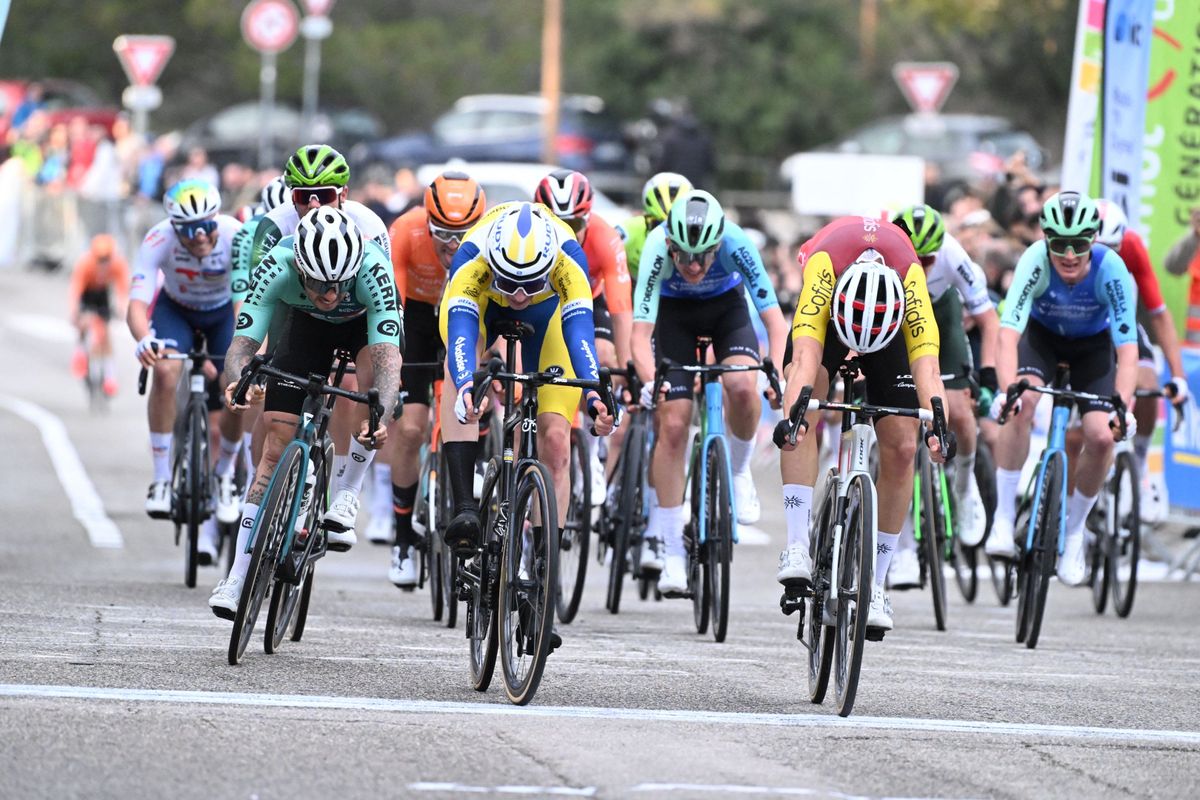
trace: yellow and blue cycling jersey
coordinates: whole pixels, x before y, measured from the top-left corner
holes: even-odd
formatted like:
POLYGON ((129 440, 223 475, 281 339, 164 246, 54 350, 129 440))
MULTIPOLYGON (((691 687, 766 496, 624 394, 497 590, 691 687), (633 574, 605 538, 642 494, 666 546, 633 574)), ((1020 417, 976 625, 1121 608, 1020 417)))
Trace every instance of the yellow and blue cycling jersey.
MULTIPOLYGON (((493 274, 483 245, 494 221, 520 203, 514 202, 495 206, 468 232, 451 266, 451 275, 441 303, 438 322, 446 348, 449 367, 457 389, 468 383, 477 367, 477 352, 481 341, 490 345, 489 326, 497 319, 521 320, 532 325, 535 334, 521 342, 524 365, 542 370, 554 365, 562 367, 568 377, 580 376, 594 381, 598 377, 591 289, 586 258, 570 227, 554 218, 560 237, 560 251, 550 271, 547 287, 533 296, 529 304, 520 310, 512 308, 508 297, 492 287, 493 274)), ((579 390, 543 386, 539 391, 539 411, 559 413, 571 420, 578 405, 579 390)))

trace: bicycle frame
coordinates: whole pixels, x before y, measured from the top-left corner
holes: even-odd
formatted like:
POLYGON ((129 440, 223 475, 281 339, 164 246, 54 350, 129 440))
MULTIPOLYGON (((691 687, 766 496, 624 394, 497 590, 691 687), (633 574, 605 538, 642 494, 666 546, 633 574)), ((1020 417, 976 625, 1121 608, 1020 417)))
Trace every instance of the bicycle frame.
MULTIPOLYGON (((1051 423, 1048 434, 1047 443, 1025 494, 1033 494, 1031 508, 1036 509, 1040 507, 1044 485, 1044 476, 1052 459, 1061 458, 1064 478, 1061 484, 1056 552, 1060 557, 1063 553, 1065 543, 1068 475, 1069 476, 1065 440, 1073 402, 1070 396, 1055 395, 1051 423)), ((1037 520, 1035 515, 1031 513, 1026 532, 1024 548, 1027 551, 1033 547, 1037 520)), ((1066 375, 1060 370, 1052 386, 1056 389, 1065 389, 1066 375)))
MULTIPOLYGON (((692 468, 700 469, 700 489, 699 508, 706 508, 708 486, 707 473, 708 467, 706 455, 710 444, 714 439, 726 437, 726 430, 723 406, 723 389, 719 379, 719 374, 711 373, 704 376, 704 404, 699 415, 700 431, 698 442, 698 451, 694 447, 686 480, 690 481, 692 468)), ((703 545, 707 540, 707 520, 705 515, 701 514, 697 521, 699 544, 703 545)), ((726 459, 725 468, 727 485, 732 486, 732 466, 729 459, 726 459)), ((738 527, 735 523, 732 527, 732 540, 735 545, 739 540, 738 527)), ((733 519, 737 519, 736 498, 731 495, 732 508, 731 515, 733 519)))
MULTIPOLYGON (((832 537, 832 557, 830 575, 837 576, 841 574, 841 560, 850 482, 857 476, 863 475, 870 490, 872 511, 877 514, 878 502, 876 486, 870 475, 869 457, 875 436, 872 425, 866 422, 857 422, 853 411, 842 413, 842 431, 840 440, 833 515, 835 522, 832 537)), ((838 600, 835 579, 827 588, 828 595, 824 602, 836 613, 838 609, 838 600)), ((872 533, 872 546, 869 554, 863 554, 866 559, 877 550, 877 520, 871 518, 868 522, 872 533)), ((845 401, 850 402, 850 384, 848 380, 845 401)), ((872 577, 874 572, 872 561, 872 577)))

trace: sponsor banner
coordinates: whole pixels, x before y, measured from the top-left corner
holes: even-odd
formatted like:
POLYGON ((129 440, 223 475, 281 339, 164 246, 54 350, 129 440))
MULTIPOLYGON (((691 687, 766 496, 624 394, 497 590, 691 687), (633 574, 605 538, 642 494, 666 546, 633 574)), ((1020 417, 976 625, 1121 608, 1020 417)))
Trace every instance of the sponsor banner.
POLYGON ((1134 228, 1138 228, 1142 158, 1152 25, 1153 3, 1143 0, 1108 0, 1105 15, 1105 30, 1102 89, 1102 135, 1100 173, 1100 195, 1119 205, 1131 220, 1134 228))
MULTIPOLYGON (((1194 395, 1190 396, 1185 404, 1182 424, 1175 430, 1175 409, 1168 403, 1163 403, 1167 410, 1160 425, 1165 432, 1163 451, 1163 468, 1170 505, 1200 511, 1200 492, 1195 491, 1195 487, 1200 484, 1200 408, 1194 395)), ((1200 386, 1200 352, 1186 349, 1182 353, 1183 365, 1189 386, 1200 386)), ((1169 374, 1164 371, 1163 380, 1169 380, 1169 374)))
POLYGON ((1166 251, 1188 230, 1190 210, 1200 204, 1200 107, 1194 98, 1200 97, 1200 73, 1193 69, 1192 54, 1200 50, 1200 4, 1166 0, 1155 3, 1148 84, 1139 217, 1131 219, 1144 238, 1167 304, 1179 330, 1185 330, 1187 294, 1190 276, 1171 276, 1162 268, 1166 251))
POLYGON ((1089 193, 1092 187, 1093 163, 1101 81, 1105 0, 1080 0, 1069 99, 1062 169, 1062 188, 1089 193))

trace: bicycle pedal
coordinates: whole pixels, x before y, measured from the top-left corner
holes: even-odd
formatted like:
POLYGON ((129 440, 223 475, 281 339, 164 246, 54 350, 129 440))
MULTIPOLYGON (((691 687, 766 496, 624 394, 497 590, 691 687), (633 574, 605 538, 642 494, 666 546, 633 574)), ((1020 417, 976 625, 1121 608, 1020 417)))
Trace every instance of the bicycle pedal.
POLYGON ((675 592, 661 592, 662 596, 669 599, 689 599, 693 597, 693 593, 687 591, 679 592, 675 592))
POLYGON ((803 599, 799 597, 788 597, 786 594, 781 596, 780 603, 781 610, 784 615, 789 616, 798 611, 803 612, 805 603, 803 599))
POLYGON ((867 641, 878 642, 883 640, 887 631, 883 628, 867 626, 865 634, 865 638, 867 641))

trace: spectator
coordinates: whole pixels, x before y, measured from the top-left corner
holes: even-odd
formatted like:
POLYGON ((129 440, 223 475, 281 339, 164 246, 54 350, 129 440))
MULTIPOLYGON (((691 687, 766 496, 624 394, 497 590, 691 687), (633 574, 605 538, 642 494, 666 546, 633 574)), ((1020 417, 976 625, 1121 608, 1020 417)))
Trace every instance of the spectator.
POLYGON ((1164 266, 1170 274, 1179 276, 1190 275, 1190 283, 1188 289, 1187 312, 1184 341, 1184 346, 1191 348, 1200 347, 1200 207, 1193 207, 1190 214, 1190 230, 1172 245, 1166 254, 1164 266))
POLYGON ((690 179, 696 189, 713 190, 716 168, 714 147, 710 136, 702 129, 698 120, 688 111, 683 111, 674 118, 663 133, 659 142, 661 150, 653 165, 653 172, 667 171, 680 173, 690 179))
POLYGON ((392 207, 391 202, 395 196, 393 189, 394 177, 387 168, 380 165, 374 165, 366 169, 363 184, 357 193, 359 201, 381 218, 386 226, 390 227, 391 223, 399 216, 398 210, 392 207))
POLYGON ((31 82, 26 88, 24 98, 14 111, 10 123, 11 129, 20 130, 35 112, 45 109, 43 85, 37 82, 31 82))
POLYGON ((82 116, 73 116, 68 124, 69 151, 70 155, 67 171, 67 186, 74 191, 79 189, 94 159, 99 140, 104 137, 103 129, 96 126, 89 126, 87 119, 82 116))
POLYGON ((185 163, 177 179, 197 179, 202 180, 220 189, 221 185, 221 177, 216 167, 209 162, 207 151, 202 147, 197 146, 190 149, 185 163))

